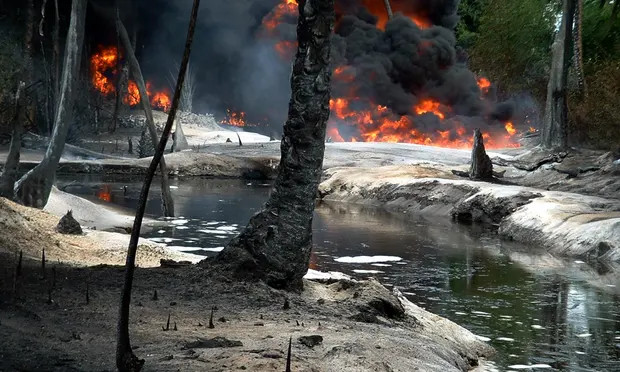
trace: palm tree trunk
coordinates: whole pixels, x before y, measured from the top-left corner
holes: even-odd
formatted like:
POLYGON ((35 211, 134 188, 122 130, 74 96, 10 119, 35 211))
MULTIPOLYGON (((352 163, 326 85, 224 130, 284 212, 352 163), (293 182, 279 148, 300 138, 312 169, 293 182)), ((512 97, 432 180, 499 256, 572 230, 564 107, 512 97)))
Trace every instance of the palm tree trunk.
POLYGON ((541 146, 547 149, 566 149, 568 145, 567 98, 567 85, 568 69, 570 64, 572 32, 576 0, 563 0, 563 12, 561 25, 552 47, 552 54, 551 71, 547 91, 547 97, 545 113, 543 124, 541 146))
POLYGON ((142 221, 144 214, 150 186, 159 162, 162 160, 168 138, 170 134, 177 110, 185 77, 185 73, 190 54, 200 0, 194 0, 184 53, 171 106, 161 139, 146 174, 139 200, 127 254, 124 285, 123 286, 117 330, 116 364, 119 371, 139 371, 145 361, 137 358, 133 352, 131 347, 128 328, 129 324, 129 310, 137 249, 142 221))
MULTIPOLYGON (((141 103, 145 112, 146 120, 146 124, 153 144, 157 144, 159 140, 153 118, 152 109, 149 100, 143 76, 137 59, 126 29, 122 23, 117 12, 116 21, 117 28, 130 65, 130 70, 135 80, 138 87, 141 99, 141 103)), ((174 205, 170 190, 167 167, 163 157, 159 165, 161 176, 162 207, 164 216, 169 217, 174 216, 174 205)))
POLYGON ((274 287, 296 290, 302 288, 302 279, 307 271, 312 245, 312 219, 324 155, 326 126, 330 111, 329 106, 331 72, 329 67, 331 36, 334 25, 334 0, 301 0, 299 4, 299 19, 297 28, 298 48, 291 77, 292 95, 289 105, 288 119, 284 127, 284 134, 281 143, 281 159, 278 175, 270 197, 263 210, 251 218, 243 232, 229 243, 227 247, 216 257, 215 262, 221 269, 231 272, 241 279, 262 280, 274 287))

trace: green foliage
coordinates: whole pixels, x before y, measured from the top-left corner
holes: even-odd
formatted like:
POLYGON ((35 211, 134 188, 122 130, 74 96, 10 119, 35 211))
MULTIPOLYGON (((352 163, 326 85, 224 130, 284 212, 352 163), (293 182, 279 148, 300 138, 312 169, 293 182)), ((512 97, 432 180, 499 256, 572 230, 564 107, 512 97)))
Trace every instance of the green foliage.
POLYGON ((585 75, 588 88, 588 95, 583 99, 575 94, 569 95, 569 115, 572 137, 572 141, 581 145, 589 145, 599 148, 619 149, 620 143, 620 105, 618 105, 618 92, 620 92, 620 60, 608 61, 596 66, 590 66, 591 73, 585 75))
POLYGON ((455 31, 457 39, 457 45, 466 49, 473 47, 475 44, 479 35, 480 19, 483 13, 483 11, 489 0, 462 0, 459 4, 458 12, 460 19, 455 31))
POLYGON ((488 77, 504 92, 509 93, 524 91, 530 91, 537 99, 544 99, 550 61, 550 48, 553 40, 554 16, 553 8, 547 0, 526 0, 520 1, 502 0, 486 1, 478 19, 479 24, 478 33, 473 46, 469 49, 472 67, 488 77))
POLYGON ((616 60, 620 60, 620 16, 612 16, 613 5, 609 4, 600 9, 600 2, 596 0, 585 1, 584 7, 583 32, 584 63, 586 69, 593 73, 592 69, 604 64, 608 61, 616 60))

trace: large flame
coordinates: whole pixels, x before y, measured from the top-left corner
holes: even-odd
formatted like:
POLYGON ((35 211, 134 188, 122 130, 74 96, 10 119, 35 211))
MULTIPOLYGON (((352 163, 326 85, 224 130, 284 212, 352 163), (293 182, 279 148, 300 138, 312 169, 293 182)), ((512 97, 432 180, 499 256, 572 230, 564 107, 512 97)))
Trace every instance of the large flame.
POLYGON ((242 127, 248 126, 248 124, 245 117, 246 113, 241 111, 241 112, 234 111, 228 108, 226 118, 221 121, 220 120, 220 124, 229 125, 231 126, 242 127))
MULTIPOLYGON (((115 46, 100 47, 98 52, 94 53, 91 57, 90 61, 91 73, 91 79, 93 87, 104 96, 109 96, 116 92, 114 81, 118 73, 117 68, 118 60, 122 57, 115 46)), ((153 91, 151 82, 147 81, 146 86, 149 101, 153 107, 166 111, 170 110, 171 101, 169 91, 164 89, 153 91)), ((127 92, 124 93, 122 98, 124 103, 131 106, 135 106, 141 102, 141 97, 137 85, 134 81, 130 80, 128 85, 127 92)))

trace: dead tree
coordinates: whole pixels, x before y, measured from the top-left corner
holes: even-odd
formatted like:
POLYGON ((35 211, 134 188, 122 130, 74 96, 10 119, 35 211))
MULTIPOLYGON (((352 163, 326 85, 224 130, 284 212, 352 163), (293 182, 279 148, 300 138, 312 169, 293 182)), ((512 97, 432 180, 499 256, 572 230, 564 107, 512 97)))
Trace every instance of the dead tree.
POLYGON ((246 227, 214 260, 214 264, 242 279, 253 280, 262 280, 273 287, 297 290, 302 287, 302 278, 307 272, 312 244, 312 219, 324 155, 326 126, 330 111, 329 106, 331 72, 329 67, 331 35, 334 25, 334 0, 301 0, 299 4, 299 17, 297 29, 298 47, 291 77, 292 96, 289 105, 288 119, 284 126, 284 131, 281 143, 281 160, 274 188, 263 210, 252 217, 246 227))
POLYGON ((548 83, 546 104, 541 139, 541 147, 548 149, 556 149, 560 150, 565 149, 568 145, 567 98, 567 85, 568 71, 571 58, 571 40, 574 16, 576 7, 576 0, 563 0, 563 13, 561 25, 552 47, 552 57, 550 78, 548 83))
POLYGON ((25 205, 39 208, 43 208, 47 202, 53 184, 55 180, 56 169, 63 151, 69 128, 72 122, 73 106, 75 91, 77 89, 79 80, 76 76, 79 74, 83 44, 87 0, 72 0, 71 17, 66 42, 60 94, 55 112, 54 127, 51 139, 43 159, 38 165, 23 176, 15 185, 17 199, 25 205))
POLYGON ((117 327, 116 365, 119 371, 140 371, 145 360, 138 359, 132 351, 129 335, 129 310, 137 249, 138 242, 150 186, 159 163, 163 159, 163 155, 174 121, 178 106, 192 43, 200 0, 194 0, 183 57, 172 102, 167 121, 157 148, 147 171, 139 199, 127 254, 125 272, 125 279, 122 291, 121 302, 117 327))
MULTIPOLYGON (((157 144, 159 140, 154 122, 152 110, 149 100, 143 76, 137 59, 126 29, 122 23, 120 16, 117 11, 116 16, 116 24, 120 37, 121 42, 125 50, 126 56, 130 64, 130 69, 139 91, 141 99, 141 103, 145 112, 146 120, 146 125, 152 140, 153 144, 157 144)), ((167 167, 163 157, 159 163, 159 168, 161 176, 162 207, 164 216, 169 217, 174 216, 174 204, 170 190, 167 167)))
POLYGON ((175 130, 173 138, 174 142, 173 144, 174 152, 177 152, 182 151, 189 148, 189 146, 186 138, 183 131, 180 118, 176 120, 175 130))
POLYGON ((393 12, 390 4, 390 0, 384 0, 386 9, 388 16, 388 20, 391 20, 393 17, 393 12))
POLYGON ((489 180, 493 178, 493 169, 491 161, 485 150, 482 134, 480 129, 476 128, 474 132, 474 139, 469 176, 471 179, 478 180, 489 180))

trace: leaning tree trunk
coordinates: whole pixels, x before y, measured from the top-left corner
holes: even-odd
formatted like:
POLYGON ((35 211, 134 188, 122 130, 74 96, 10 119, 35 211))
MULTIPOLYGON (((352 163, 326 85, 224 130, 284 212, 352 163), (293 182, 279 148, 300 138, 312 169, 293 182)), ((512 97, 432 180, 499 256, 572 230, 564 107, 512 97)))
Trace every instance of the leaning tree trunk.
POLYGON ((251 218, 243 232, 231 242, 214 260, 223 270, 231 272, 241 279, 262 280, 275 288, 298 289, 302 288, 302 278, 307 271, 312 244, 312 220, 318 186, 321 175, 325 144, 326 123, 330 114, 329 106, 331 73, 329 68, 331 35, 334 24, 334 0, 301 0, 299 4, 299 19, 297 29, 298 47, 291 77, 292 95, 289 105, 289 112, 281 144, 281 160, 278 174, 272 193, 263 210, 251 218))
POLYGON ((567 99, 567 84, 568 70, 570 63, 571 50, 570 46, 575 8, 575 0, 563 0, 563 13, 561 25, 552 47, 552 54, 551 71, 547 91, 547 98, 542 132, 541 147, 549 149, 564 149, 568 146, 567 99))
POLYGON ((66 43, 60 93, 55 114, 54 127, 51 139, 43 159, 38 165, 27 173, 17 182, 15 187, 17 199, 25 205, 39 208, 43 208, 47 202, 53 184, 55 180, 56 169, 63 151, 69 127, 72 122, 73 106, 75 91, 78 86, 78 81, 83 43, 87 0, 72 0, 71 17, 66 43))
POLYGON ((393 18, 393 12, 390 4, 390 0, 384 0, 385 5, 389 21, 390 20, 393 18))
POLYGON ((129 335, 129 310, 137 249, 142 221, 144 214, 150 186, 159 162, 163 159, 163 154, 168 140, 178 107, 188 61, 189 60, 200 0, 194 0, 183 57, 171 106, 161 139, 147 171, 139 199, 126 259, 125 278, 123 287, 117 327, 116 363, 119 371, 140 371, 145 360, 138 359, 132 351, 129 335))
MULTIPOLYGON (((149 100, 145 84, 138 61, 134 53, 134 49, 131 44, 127 31, 122 22, 117 11, 116 21, 116 25, 119 35, 127 56, 126 56, 130 64, 130 70, 137 84, 146 118, 146 124, 153 144, 159 143, 159 141, 153 117, 152 109, 149 100)), ((162 208, 164 216, 169 217, 174 216, 174 205, 169 185, 168 172, 164 158, 158 163, 161 175, 162 208)))
POLYGON ((475 180, 488 180, 493 178, 493 170, 491 161, 485 150, 482 133, 477 127, 474 132, 474 142, 472 151, 471 162, 469 177, 475 180))

